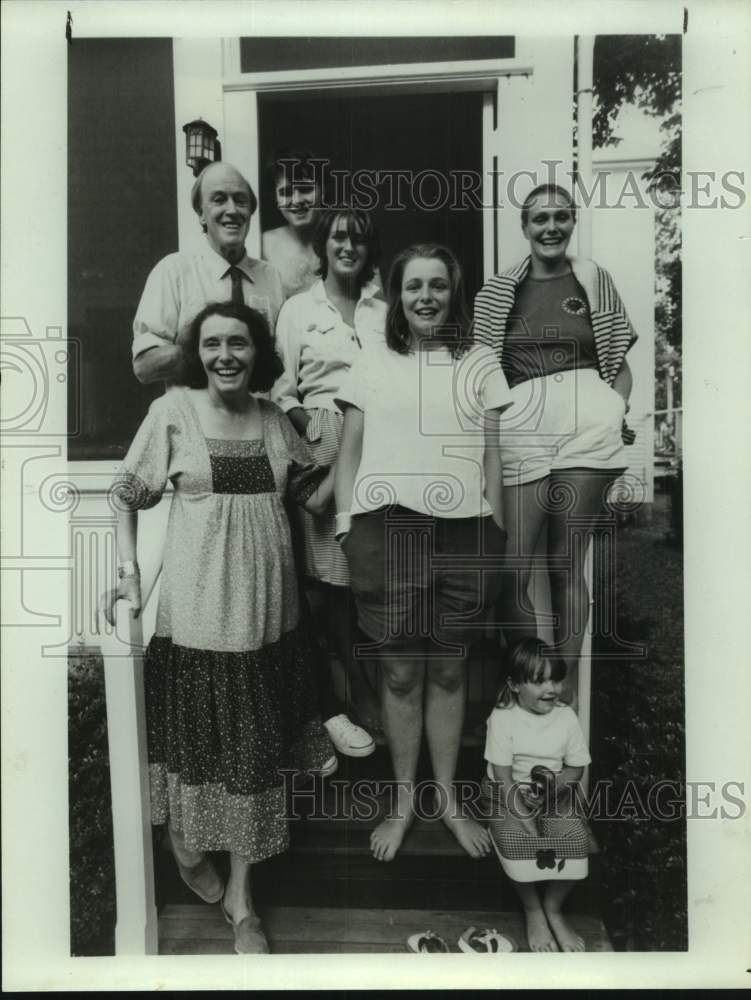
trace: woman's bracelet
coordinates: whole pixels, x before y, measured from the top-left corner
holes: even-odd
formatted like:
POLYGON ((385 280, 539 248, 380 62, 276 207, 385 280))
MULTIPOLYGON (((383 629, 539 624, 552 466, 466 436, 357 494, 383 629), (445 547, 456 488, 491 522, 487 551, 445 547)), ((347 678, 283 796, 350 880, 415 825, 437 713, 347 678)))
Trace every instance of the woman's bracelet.
POLYGON ((335 537, 338 539, 348 533, 351 527, 351 513, 348 511, 344 512, 338 512, 335 516, 335 537))

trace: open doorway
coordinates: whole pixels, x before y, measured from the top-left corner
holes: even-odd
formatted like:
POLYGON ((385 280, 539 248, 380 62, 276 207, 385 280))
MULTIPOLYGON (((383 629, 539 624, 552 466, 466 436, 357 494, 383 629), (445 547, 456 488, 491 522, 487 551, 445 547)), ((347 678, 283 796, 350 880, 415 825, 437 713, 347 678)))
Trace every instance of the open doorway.
POLYGON ((381 271, 385 279, 395 254, 413 242, 438 242, 450 247, 464 267, 469 305, 483 282, 483 237, 480 195, 454 198, 461 178, 482 177, 482 94, 396 94, 392 96, 321 96, 320 92, 312 96, 259 95, 259 156, 262 181, 260 195, 261 226, 264 230, 282 224, 264 168, 275 151, 285 148, 310 150, 337 171, 370 172, 378 201, 373 210, 382 241, 381 271), (397 172, 410 175, 399 181, 397 172), (379 174, 374 186, 372 172, 379 174))

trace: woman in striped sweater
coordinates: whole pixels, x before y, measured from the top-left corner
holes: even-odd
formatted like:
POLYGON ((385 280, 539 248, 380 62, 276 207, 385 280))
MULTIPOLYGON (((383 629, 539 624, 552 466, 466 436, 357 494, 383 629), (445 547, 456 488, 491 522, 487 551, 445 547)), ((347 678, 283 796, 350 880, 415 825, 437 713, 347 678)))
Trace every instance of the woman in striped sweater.
POLYGON ((522 206, 521 223, 531 252, 522 262, 487 281, 475 299, 475 340, 495 349, 515 401, 501 419, 501 445, 505 508, 509 535, 507 551, 517 584, 503 589, 501 610, 509 641, 537 634, 537 621, 527 593, 535 550, 542 532, 547 530, 547 559, 556 652, 566 663, 573 691, 590 602, 583 573, 588 536, 605 511, 610 484, 627 467, 623 446, 634 438, 624 423, 633 381, 625 355, 637 338, 609 274, 591 260, 571 258, 566 254, 576 221, 576 208, 567 190, 548 183, 533 189, 522 206))

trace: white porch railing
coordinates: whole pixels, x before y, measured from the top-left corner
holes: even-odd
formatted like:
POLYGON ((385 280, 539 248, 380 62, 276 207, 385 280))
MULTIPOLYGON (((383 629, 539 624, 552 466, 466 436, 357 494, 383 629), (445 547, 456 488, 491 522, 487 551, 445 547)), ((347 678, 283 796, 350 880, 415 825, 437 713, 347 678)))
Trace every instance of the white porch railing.
POLYGON ((680 457, 682 453, 683 421, 682 407, 675 407, 668 409, 655 410, 653 415, 654 421, 654 448, 655 458, 659 452, 674 458, 680 457))
POLYGON ((155 511, 139 518, 138 554, 142 581, 142 612, 135 620, 130 602, 118 601, 114 608, 115 626, 114 631, 100 616, 100 637, 105 680, 111 791, 116 899, 115 951, 117 955, 149 955, 158 953, 158 926, 156 909, 144 692, 143 653, 154 630, 169 500, 164 500, 155 511))

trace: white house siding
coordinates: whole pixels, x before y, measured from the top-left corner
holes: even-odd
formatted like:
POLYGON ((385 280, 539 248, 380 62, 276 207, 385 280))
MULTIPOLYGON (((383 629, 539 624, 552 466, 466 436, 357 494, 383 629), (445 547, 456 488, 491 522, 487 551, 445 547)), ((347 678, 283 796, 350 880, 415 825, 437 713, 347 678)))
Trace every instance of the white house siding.
MULTIPOLYGON (((224 144, 223 71, 222 39, 176 38, 173 43, 177 177, 178 223, 179 250, 188 250, 201 245, 201 231, 191 206, 190 194, 194 179, 185 162, 185 137, 181 126, 194 119, 202 118, 217 129, 220 139, 224 144)), ((233 162, 223 147, 224 157, 233 162)), ((249 241, 249 251, 253 252, 249 241)))
POLYGON ((521 232, 519 205, 533 187, 548 180, 550 168, 546 161, 558 161, 556 176, 559 183, 567 185, 572 167, 573 135, 573 70, 574 40, 572 36, 544 37, 517 38, 516 62, 533 67, 532 76, 501 79, 499 83, 497 125, 492 147, 504 176, 500 179, 501 205, 499 212, 499 271, 508 267, 528 252, 528 246, 521 232), (519 177, 510 191, 509 179, 519 177))
POLYGON ((627 474, 642 484, 644 504, 652 504, 654 497, 653 451, 655 339, 654 320, 655 255, 655 211, 647 194, 642 174, 654 164, 654 155, 625 160, 599 154, 593 164, 594 175, 603 186, 604 196, 594 199, 592 213, 593 239, 593 257, 611 273, 639 338, 627 357, 633 373, 634 385, 628 422, 637 433, 636 441, 627 451, 629 462, 627 474), (641 198, 625 193, 639 190, 641 198))

